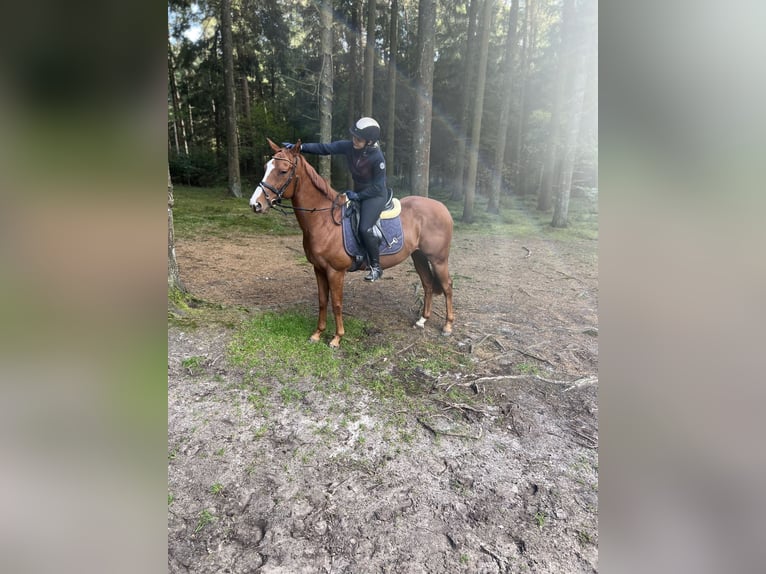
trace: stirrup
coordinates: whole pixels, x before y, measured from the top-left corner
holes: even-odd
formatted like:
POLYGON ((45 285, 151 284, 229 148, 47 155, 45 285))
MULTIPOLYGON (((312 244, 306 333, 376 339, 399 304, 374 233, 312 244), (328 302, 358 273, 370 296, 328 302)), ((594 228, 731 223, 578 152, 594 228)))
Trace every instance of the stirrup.
POLYGON ((371 266, 369 274, 365 278, 366 281, 372 282, 376 280, 381 278, 383 273, 379 266, 371 266))

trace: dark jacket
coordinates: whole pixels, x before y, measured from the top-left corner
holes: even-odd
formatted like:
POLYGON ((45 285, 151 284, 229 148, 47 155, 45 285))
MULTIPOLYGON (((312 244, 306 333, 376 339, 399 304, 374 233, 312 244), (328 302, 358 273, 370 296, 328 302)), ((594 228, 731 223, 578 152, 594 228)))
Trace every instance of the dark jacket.
POLYGON ((378 145, 369 146, 359 150, 354 149, 352 140, 341 140, 327 144, 317 143, 304 143, 301 147, 302 152, 321 155, 344 155, 354 183, 354 190, 359 196, 360 201, 375 197, 387 197, 386 167, 384 156, 378 145))

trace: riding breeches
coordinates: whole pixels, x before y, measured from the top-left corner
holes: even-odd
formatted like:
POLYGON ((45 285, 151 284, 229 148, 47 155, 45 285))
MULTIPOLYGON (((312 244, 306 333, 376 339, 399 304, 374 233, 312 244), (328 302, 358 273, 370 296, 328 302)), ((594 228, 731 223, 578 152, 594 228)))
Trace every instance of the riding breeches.
POLYGON ((386 202, 386 197, 373 197, 360 202, 359 232, 370 260, 370 265, 379 266, 379 242, 372 232, 373 227, 378 220, 386 202))

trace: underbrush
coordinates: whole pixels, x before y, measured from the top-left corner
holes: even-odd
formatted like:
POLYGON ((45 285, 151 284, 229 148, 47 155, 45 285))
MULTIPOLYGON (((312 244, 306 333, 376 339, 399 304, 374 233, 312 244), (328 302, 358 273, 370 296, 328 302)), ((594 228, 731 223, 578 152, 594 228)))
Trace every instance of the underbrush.
POLYGON ((497 235, 517 237, 527 237, 532 236, 548 238, 566 242, 579 239, 598 240, 598 207, 593 195, 579 193, 571 197, 568 212, 568 227, 564 228, 551 227, 552 213, 537 210, 536 196, 502 196, 499 213, 493 214, 487 212, 487 198, 479 196, 475 200, 472 223, 461 222, 464 207, 462 201, 450 200, 445 193, 443 198, 438 191, 431 196, 445 204, 453 216, 456 231, 469 231, 482 233, 488 235, 497 235))
MULTIPOLYGON (((566 242, 579 239, 598 240, 598 215, 597 196, 581 193, 571 196, 568 216, 569 226, 565 228, 552 228, 551 223, 552 213, 537 211, 535 196, 502 196, 499 214, 491 214, 486 211, 487 198, 477 195, 473 212, 474 220, 471 224, 462 222, 463 202, 450 200, 448 195, 435 190, 431 196, 445 204, 452 214, 456 231, 473 231, 491 235, 514 236, 519 237, 538 236, 566 242)), ((295 235, 301 233, 293 213, 275 213, 265 216, 254 215, 249 206, 249 197, 252 190, 243 190, 244 198, 233 198, 224 187, 201 188, 178 185, 174 189, 174 223, 176 236, 181 239, 212 235, 220 237, 245 234, 295 235)))

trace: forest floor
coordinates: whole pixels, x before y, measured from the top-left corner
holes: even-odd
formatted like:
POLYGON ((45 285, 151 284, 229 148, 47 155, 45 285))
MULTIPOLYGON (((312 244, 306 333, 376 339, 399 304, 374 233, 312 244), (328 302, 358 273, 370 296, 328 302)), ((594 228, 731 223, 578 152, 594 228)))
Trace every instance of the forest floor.
POLYGON ((444 321, 444 297, 435 298, 434 315, 423 330, 411 327, 420 314, 419 281, 410 260, 385 272, 382 280, 367 285, 361 271, 346 276, 344 315, 361 319, 371 327, 365 336, 390 342, 394 350, 379 365, 396 376, 398 363, 427 343, 464 360, 464 368, 435 372, 424 360, 417 387, 406 403, 377 393, 358 379, 331 387, 315 380, 304 381, 298 394, 266 392, 255 402, 241 383, 247 373, 230 362, 227 349, 240 321, 267 310, 299 307, 316 312, 316 285, 312 270, 303 257, 300 236, 212 237, 177 240, 177 258, 186 287, 198 298, 230 312, 227 321, 168 322, 168 562, 170 572, 294 574, 301 573, 589 573, 598 571, 598 286, 597 241, 583 238, 489 236, 472 230, 455 233, 450 263, 455 286, 455 327, 451 338, 439 334, 444 321))

